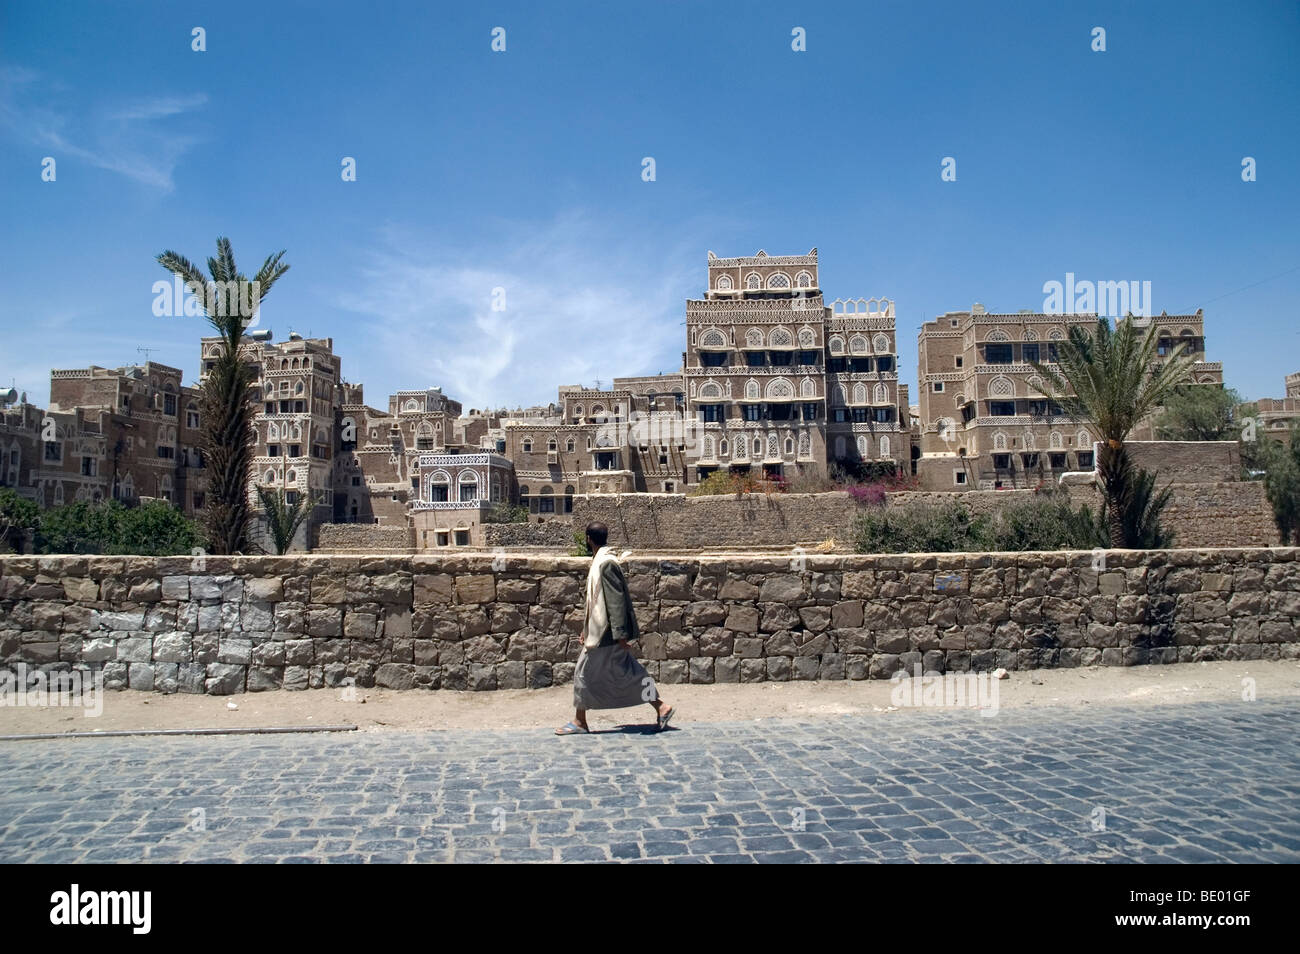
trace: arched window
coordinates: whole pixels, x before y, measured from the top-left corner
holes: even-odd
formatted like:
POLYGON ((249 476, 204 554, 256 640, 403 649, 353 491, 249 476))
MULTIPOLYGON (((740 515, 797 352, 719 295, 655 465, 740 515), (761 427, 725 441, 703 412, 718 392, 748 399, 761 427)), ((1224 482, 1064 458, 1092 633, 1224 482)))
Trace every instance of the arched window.
POLYGON ((701 398, 717 397, 721 397, 722 393, 721 387, 715 381, 706 381, 700 388, 699 394, 701 398))
POLYGON ((881 354, 886 354, 890 353, 890 349, 889 340, 887 336, 883 334, 877 334, 873 340, 873 348, 876 353, 881 354))
POLYGON ((1007 439, 1005 434, 999 431, 994 434, 993 439, 993 446, 994 450, 1005 450, 1007 447, 1007 439))
POLYGON ((793 345, 795 339, 789 329, 778 326, 771 331, 769 335, 769 342, 771 347, 787 348, 793 345))
POLYGON ((529 437, 521 438, 521 451, 524 453, 531 453, 533 449, 533 440, 529 437))
POLYGON ((844 459, 847 455, 847 446, 846 439, 843 435, 835 437, 834 452, 834 456, 838 459, 844 459))
POLYGON ((757 399, 761 397, 761 386, 756 379, 751 379, 746 382, 745 389, 745 393, 746 399, 753 400, 757 399))
POLYGON ((868 343, 865 336, 859 334, 852 336, 849 342, 849 350, 851 354, 866 354, 868 350, 868 343))
POLYGON ((575 491, 573 485, 566 485, 564 493, 564 512, 568 513, 572 513, 573 505, 573 499, 575 491))
POLYGON ((580 418, 583 416, 583 404, 575 404, 573 410, 574 416, 580 418))
POLYGON ((811 378, 805 377, 800 384, 800 395, 803 397, 816 397, 816 387, 815 383, 811 378))
POLYGON ((731 277, 727 275, 720 275, 717 280, 715 287, 720 290, 731 290, 733 287, 733 282, 731 277))
MULTIPOLYGON (((264 475, 264 483, 268 485, 273 485, 276 481, 276 472, 272 469, 268 469, 264 475)), ((127 483, 129 484, 130 479, 128 474, 127 483)))
POLYGON ((833 335, 829 341, 829 350, 832 355, 841 355, 844 351, 844 339, 839 335, 833 335))
POLYGON ((879 458, 889 458, 891 455, 891 444, 889 436, 881 436, 878 441, 879 451, 879 458))
POLYGON ((799 458, 807 458, 811 456, 811 443, 810 434, 806 431, 802 431, 799 436, 798 453, 799 458))
POLYGON ((277 440, 279 437, 279 425, 273 421, 268 424, 268 440, 277 440))
POLYGON ((1032 329, 1026 329, 1022 336, 1024 341, 1038 341, 1038 334, 1032 329))
POLYGON ((733 458, 737 460, 742 460, 747 458, 749 449, 748 444, 748 440, 742 437, 738 437, 733 442, 733 458))
POLYGON ((607 418, 605 409, 603 404, 594 404, 592 407, 592 415, 597 423, 603 423, 607 418))
POLYGON ((713 460, 715 455, 714 448, 714 440, 712 436, 704 436, 701 457, 706 460, 713 460))
POLYGON ((462 471, 459 477, 459 500, 464 501, 473 501, 479 498, 478 479, 477 475, 471 471, 462 471))
POLYGON ((859 435, 856 440, 856 445, 859 457, 863 459, 869 459, 870 455, 870 447, 869 440, 866 435, 859 435))
POLYGON ((547 446, 548 452, 558 452, 558 440, 554 437, 548 438, 548 444, 547 446))
POLYGON ((794 453, 794 443, 793 438, 787 437, 784 442, 784 452, 786 455, 790 455, 794 453))
POLYGON ((874 390, 874 404, 881 405, 889 403, 887 387, 883 384, 876 384, 874 390))
POLYGON ((1054 341, 1064 340, 1066 336, 1060 328, 1051 328, 1048 335, 1049 340, 1056 340, 1054 341))
POLYGON ((787 289, 791 287, 791 282, 789 276, 781 272, 776 272, 769 276, 767 286, 770 289, 787 289))
POLYGON ((725 439, 720 439, 718 446, 718 454, 720 458, 725 458, 728 454, 729 450, 728 441, 725 439))
POLYGON ((867 404, 867 390, 865 384, 861 383, 857 383, 854 387, 853 392, 853 403, 856 405, 867 404))
POLYGON ((1009 341, 1010 339, 1006 332, 999 328, 995 328, 989 332, 985 340, 995 342, 1002 342, 1009 341))
POLYGON ((816 335, 812 328, 806 327, 799 329, 798 336, 799 347, 805 349, 812 349, 816 347, 816 335))
POLYGON ((813 287, 813 281, 811 273, 807 271, 800 271, 796 277, 796 285, 800 288, 809 288, 813 287))
POLYGON ((760 276, 756 273, 751 273, 745 277, 745 286, 746 290, 757 290, 761 289, 762 284, 760 276))
POLYGON ((1049 449, 1059 449, 1063 448, 1063 435, 1058 431, 1055 430, 1049 433, 1049 449))
POLYGON ((761 437, 755 436, 753 440, 752 451, 754 458, 761 458, 763 451, 763 442, 761 437))
POLYGON ((304 384, 301 380, 296 383, 294 391, 295 395, 302 395, 304 392, 304 384))
POLYGON ((288 471, 286 478, 287 483, 292 484, 296 484, 297 479, 296 471, 292 470, 288 471))
POLYGON ((745 339, 746 347, 752 349, 761 349, 764 344, 764 336, 762 330, 755 328, 749 328, 745 334, 745 339))
POLYGON ((53 501, 55 506, 61 506, 64 502, 64 491, 62 482, 60 481, 54 484, 53 501))
POLYGON ((1093 440, 1091 434, 1085 429, 1081 429, 1076 436, 1076 440, 1078 448, 1088 450, 1092 450, 1093 440))
POLYGON ((566 438, 565 448, 567 453, 572 453, 575 451, 576 443, 575 439, 572 437, 566 438))
POLYGON ((727 341, 724 335, 717 328, 710 328, 700 337, 699 346, 702 348, 715 348, 726 347, 727 341))
POLYGON ((995 397, 1001 397, 1005 396, 1014 397, 1015 393, 1014 383, 1008 378, 1004 376, 999 376, 992 381, 989 386, 989 395, 995 397))
POLYGON ((432 450, 434 447, 434 437, 433 430, 428 421, 421 423, 417 429, 416 436, 416 446, 418 450, 432 450))
POLYGON ((519 490, 519 494, 520 506, 525 509, 530 509, 530 502, 529 487, 526 485, 520 485, 519 490))
POLYGON ((775 458, 779 457, 779 440, 777 435, 774 433, 769 435, 768 439, 767 450, 769 458, 775 458))
POLYGON ((768 397, 776 399, 782 399, 794 397, 795 392, 791 382, 783 378, 776 378, 769 382, 767 389, 767 393, 768 397))

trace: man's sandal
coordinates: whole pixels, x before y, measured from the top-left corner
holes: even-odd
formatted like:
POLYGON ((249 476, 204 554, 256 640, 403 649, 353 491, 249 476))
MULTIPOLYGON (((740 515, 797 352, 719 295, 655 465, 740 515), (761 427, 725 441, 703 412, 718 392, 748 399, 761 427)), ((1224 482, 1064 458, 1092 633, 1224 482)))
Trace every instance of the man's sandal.
POLYGON ((580 726, 573 722, 566 723, 566 725, 555 730, 555 735, 568 735, 589 733, 590 729, 580 726))
POLYGON ((659 731, 663 731, 667 729, 669 722, 675 714, 675 708, 669 707, 667 711, 659 715, 657 721, 659 731))

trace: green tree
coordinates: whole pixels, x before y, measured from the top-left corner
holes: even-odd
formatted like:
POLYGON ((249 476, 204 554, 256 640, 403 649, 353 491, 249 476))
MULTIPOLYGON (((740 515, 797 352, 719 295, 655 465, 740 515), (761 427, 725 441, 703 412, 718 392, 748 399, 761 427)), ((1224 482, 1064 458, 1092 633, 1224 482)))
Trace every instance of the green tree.
POLYGON ((80 501, 46 510, 41 515, 37 538, 37 552, 51 554, 98 554, 113 551, 121 535, 121 522, 125 507, 115 499, 105 503, 95 504, 80 501))
POLYGON ((1156 420, 1155 431, 1158 439, 1180 441, 1210 441, 1235 440, 1238 436, 1237 409, 1242 403, 1241 397, 1235 390, 1212 384, 1186 384, 1176 389, 1164 402, 1164 409, 1156 420))
POLYGON ((1143 331, 1129 316, 1112 328, 1108 319, 1099 316, 1092 334, 1079 325, 1071 327, 1068 339, 1059 344, 1056 364, 1031 363, 1048 384, 1040 393, 1058 403, 1073 419, 1087 422, 1101 441, 1097 464, 1098 476, 1106 502, 1105 511, 1111 547, 1126 547, 1125 518, 1135 486, 1124 443, 1135 426, 1164 403, 1187 379, 1194 359, 1180 342, 1162 362, 1157 361, 1157 328, 1153 323, 1143 331))
POLYGON ((100 503, 77 502, 45 511, 41 514, 37 536, 37 550, 42 553, 122 554, 155 556, 187 554, 202 541, 197 526, 167 501, 154 501, 130 509, 114 499, 100 503))
POLYGON ((1288 443, 1284 444, 1262 435, 1256 442, 1256 460, 1264 472, 1263 479, 1266 493, 1270 502, 1281 543, 1300 546, 1300 428, 1292 427, 1288 443))
POLYGON ((160 265, 181 278, 202 305, 206 316, 221 340, 202 388, 200 408, 202 419, 202 445, 207 465, 207 500, 203 517, 209 545, 214 553, 227 554, 245 550, 251 512, 247 492, 249 472, 255 446, 251 392, 255 379, 254 366, 240 353, 245 331, 262 301, 290 266, 282 264, 283 250, 268 257, 251 280, 238 270, 228 238, 217 238, 217 255, 207 260, 210 279, 186 258, 169 249, 156 256, 160 265))
POLYGON ((7 547, 19 553, 23 540, 26 531, 34 529, 39 525, 40 509, 36 503, 18 495, 14 488, 0 488, 0 549, 7 547))
POLYGON ((298 530, 309 515, 314 504, 313 498, 306 494, 297 495, 290 503, 284 489, 272 489, 258 484, 256 489, 263 509, 267 524, 267 530, 278 555, 284 555, 292 546, 294 538, 298 530))
POLYGON ((188 554, 202 542, 199 527, 168 501, 154 500, 133 508, 123 509, 117 526, 118 537, 102 552, 156 556, 188 554))

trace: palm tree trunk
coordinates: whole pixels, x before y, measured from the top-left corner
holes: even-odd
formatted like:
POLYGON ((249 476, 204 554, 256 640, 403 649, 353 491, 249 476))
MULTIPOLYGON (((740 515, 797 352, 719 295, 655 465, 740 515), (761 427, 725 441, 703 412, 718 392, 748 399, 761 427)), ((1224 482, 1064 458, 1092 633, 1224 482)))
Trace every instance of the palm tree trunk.
POLYGON ((1107 523, 1111 548, 1124 548, 1126 544, 1124 528, 1123 511, 1126 500, 1126 490, 1124 476, 1124 457, 1126 453, 1122 444, 1118 447, 1113 447, 1109 442, 1102 442, 1099 447, 1098 466, 1098 474, 1106 500, 1107 512, 1107 523))

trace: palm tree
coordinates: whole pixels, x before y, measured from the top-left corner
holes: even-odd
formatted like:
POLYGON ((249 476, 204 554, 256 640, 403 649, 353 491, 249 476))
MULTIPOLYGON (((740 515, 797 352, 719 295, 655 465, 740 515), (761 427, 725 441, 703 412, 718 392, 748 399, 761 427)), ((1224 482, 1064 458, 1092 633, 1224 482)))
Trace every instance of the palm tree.
POLYGON ((241 552, 247 548, 247 532, 251 514, 247 485, 254 448, 252 389, 255 381, 255 368, 241 357, 240 350, 246 328, 274 283, 290 268, 281 262, 283 250, 268 257, 251 281, 237 269, 228 238, 217 238, 217 255, 207 260, 210 281, 194 264, 171 249, 156 256, 159 264, 182 279, 191 293, 202 303, 207 318, 222 341, 202 387, 200 406, 203 424, 203 450, 207 465, 207 503, 202 517, 210 551, 221 555, 241 552))
POLYGON ((1129 512, 1134 484, 1124 444, 1130 432, 1187 381, 1194 359, 1180 342, 1162 362, 1158 361, 1157 329, 1153 323, 1144 333, 1129 315, 1112 329, 1108 318, 1099 315, 1093 334, 1078 325, 1071 327, 1068 339, 1059 345, 1055 367, 1031 361, 1050 387, 1038 391, 1061 406, 1067 415, 1089 424, 1101 442, 1096 465, 1106 504, 1106 518, 1112 548, 1125 547, 1124 515, 1129 512))
POLYGON ((308 494, 299 495, 290 503, 283 489, 272 489, 258 484, 256 489, 267 519, 268 529, 278 556, 287 553, 299 528, 311 512, 314 502, 308 494))

